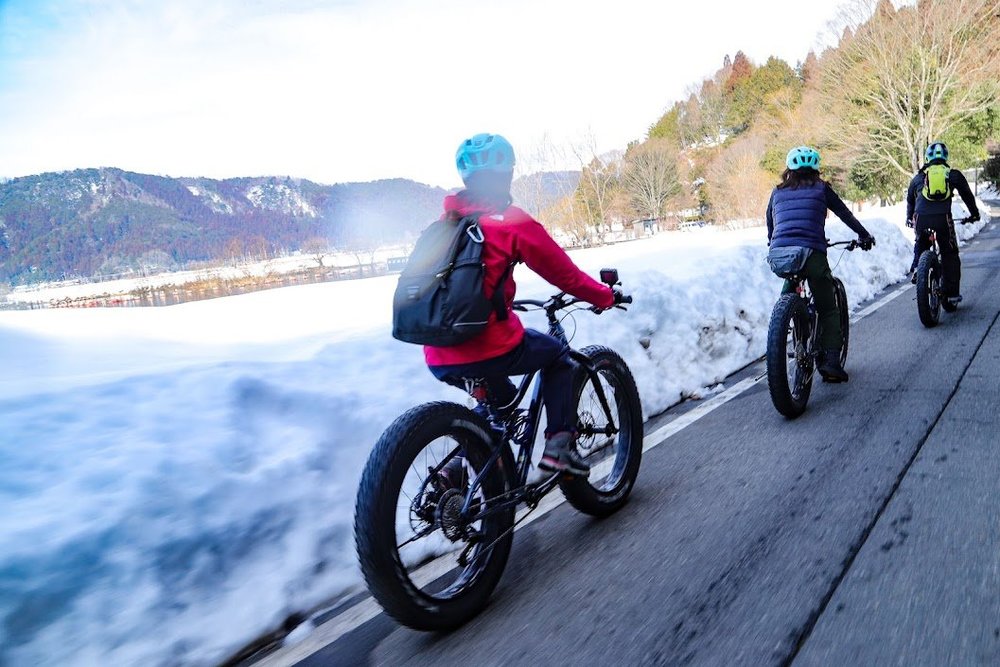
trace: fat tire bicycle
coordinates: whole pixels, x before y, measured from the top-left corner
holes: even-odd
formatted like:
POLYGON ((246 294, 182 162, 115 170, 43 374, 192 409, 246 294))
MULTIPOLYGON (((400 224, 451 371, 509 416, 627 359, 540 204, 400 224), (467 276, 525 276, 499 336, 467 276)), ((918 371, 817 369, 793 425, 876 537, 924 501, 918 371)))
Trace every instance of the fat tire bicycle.
MULTIPOLYGON (((928 228, 923 233, 928 237, 929 245, 928 249, 922 252, 919 258, 915 274, 916 296, 918 315, 921 322, 926 328, 932 328, 938 325, 940 321, 940 312, 942 308, 947 312, 955 312, 958 307, 957 303, 952 303, 943 295, 941 285, 942 266, 940 256, 940 249, 934 229, 928 228)), ((966 224, 973 221, 970 216, 956 221, 960 224, 966 224)))
MULTIPOLYGON (((494 405, 473 377, 466 381, 466 390, 480 401, 475 410, 453 402, 433 402, 413 407, 395 420, 378 440, 364 468, 356 500, 355 539, 362 574, 373 597, 398 623, 423 631, 446 631, 462 625, 485 607, 506 566, 515 527, 557 486, 575 509, 596 517, 607 517, 626 504, 639 471, 643 442, 643 424, 640 397, 629 368, 619 355, 602 345, 569 351, 577 366, 573 384, 578 423, 577 449, 592 468, 588 478, 548 472, 539 480, 529 482, 533 451, 539 431, 542 409, 541 379, 533 383, 535 372, 523 377, 514 400, 506 406, 494 405), (441 472, 455 457, 461 457, 461 485, 444 485, 441 472), (527 408, 519 407, 533 384, 533 392, 527 408), (516 509, 524 504, 529 510, 517 518, 516 509)), ((549 334, 569 343, 561 321, 575 310, 583 310, 579 300, 560 292, 546 300, 515 300, 515 310, 543 310, 548 320, 549 334)), ((602 281, 610 285, 619 284, 616 270, 602 270, 602 281)))
MULTIPOLYGON (((795 290, 780 296, 773 309, 768 328, 766 359, 768 386, 771 399, 778 412, 790 419, 798 417, 805 411, 812 387, 812 382, 820 351, 818 345, 818 313, 814 298, 804 277, 794 273, 789 279, 795 290)), ((834 276, 833 284, 843 338, 840 360, 842 366, 847 361, 850 333, 850 317, 846 291, 841 280, 834 276)), ((827 247, 844 246, 847 252, 861 246, 857 240, 827 243, 827 247)))

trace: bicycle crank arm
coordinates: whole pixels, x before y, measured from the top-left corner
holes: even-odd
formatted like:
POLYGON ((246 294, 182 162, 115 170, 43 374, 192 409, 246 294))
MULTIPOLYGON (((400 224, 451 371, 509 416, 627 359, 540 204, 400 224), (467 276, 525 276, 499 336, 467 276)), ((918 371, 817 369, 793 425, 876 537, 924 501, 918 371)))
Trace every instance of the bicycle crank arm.
POLYGON ((619 429, 612 424, 609 424, 603 428, 584 427, 579 429, 578 432, 580 436, 613 436, 619 434, 619 429))

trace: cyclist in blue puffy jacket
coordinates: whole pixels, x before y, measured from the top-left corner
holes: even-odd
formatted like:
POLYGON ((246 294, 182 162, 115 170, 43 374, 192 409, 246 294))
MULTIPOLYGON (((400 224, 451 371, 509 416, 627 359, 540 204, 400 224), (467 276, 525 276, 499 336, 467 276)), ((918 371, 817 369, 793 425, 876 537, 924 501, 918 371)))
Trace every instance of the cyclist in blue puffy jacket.
MULTIPOLYGON (((849 378, 840 361, 840 354, 843 341, 831 270, 827 258, 827 242, 825 232, 825 220, 829 209, 857 234, 862 248, 868 250, 875 245, 875 240, 856 218, 828 183, 819 174, 820 155, 815 149, 801 145, 788 153, 781 182, 772 192, 766 213, 769 246, 773 248, 792 247, 801 248, 807 257, 797 274, 806 278, 815 300, 819 316, 819 342, 821 351, 816 368, 826 382, 846 382, 849 378)), ((787 279, 781 293, 788 293, 795 288, 787 279)))

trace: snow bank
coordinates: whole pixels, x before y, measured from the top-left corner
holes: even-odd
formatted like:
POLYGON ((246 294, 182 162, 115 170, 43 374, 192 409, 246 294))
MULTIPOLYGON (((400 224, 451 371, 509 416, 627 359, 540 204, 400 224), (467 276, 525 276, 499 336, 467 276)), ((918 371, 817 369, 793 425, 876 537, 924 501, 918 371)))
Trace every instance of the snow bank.
MULTIPOLYGON (((388 307, 395 279, 389 278, 305 286, 159 309, 0 312, 0 473, 0 665, 117 664, 211 665, 288 616, 359 585, 350 529, 356 483, 371 444, 396 415, 418 402, 442 398, 463 400, 461 393, 437 383, 423 367, 419 350, 390 339, 388 307)), ((636 302, 629 312, 577 313, 567 325, 576 345, 607 344, 622 353, 635 373, 647 416, 712 385, 763 353, 767 320, 781 283, 766 268, 763 228, 726 232, 706 229, 574 253, 575 260, 588 271, 615 265, 636 302)), ((863 221, 879 241, 874 251, 829 255, 855 304, 905 276, 913 243, 898 207, 867 212, 863 221)), ((517 271, 521 297, 544 297, 554 290, 522 268, 517 271)), ((827 229, 833 239, 849 239, 850 231, 833 219, 827 229)), ((960 230, 965 239, 983 225, 960 230)), ((526 323, 543 326, 535 314, 526 323)))

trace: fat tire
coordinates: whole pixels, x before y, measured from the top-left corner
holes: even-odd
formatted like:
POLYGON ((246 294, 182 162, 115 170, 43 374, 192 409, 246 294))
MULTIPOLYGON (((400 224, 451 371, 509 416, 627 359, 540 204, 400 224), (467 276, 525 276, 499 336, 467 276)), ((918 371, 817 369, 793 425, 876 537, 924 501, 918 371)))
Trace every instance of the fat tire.
MULTIPOLYGON (((414 407, 396 419, 382 435, 371 452, 360 481, 355 512, 355 541, 362 573, 372 595, 387 613, 400 623, 416 630, 445 631, 458 627, 479 613, 486 605, 503 572, 511 548, 514 516, 513 509, 492 515, 490 533, 503 536, 492 548, 478 572, 462 591, 447 599, 435 598, 418 589, 410 579, 398 553, 395 523, 399 491, 414 458, 434 439, 447 435, 462 443, 467 460, 478 471, 491 453, 491 431, 484 419, 464 406, 448 402, 433 402, 414 407)), ((487 497, 498 496, 510 487, 506 470, 510 456, 501 458, 482 482, 487 497)))
POLYGON ((847 361, 850 336, 850 316, 849 305, 845 288, 841 280, 835 277, 833 280, 836 302, 838 309, 842 335, 842 345, 840 358, 841 366, 844 367, 847 361))
POLYGON ((769 393, 773 403, 778 412, 790 419, 798 417, 805 411, 812 386, 811 375, 801 395, 796 399, 788 382, 788 365, 787 347, 790 328, 794 317, 801 323, 808 323, 809 319, 804 299, 793 293, 782 295, 775 304, 769 324, 767 343, 766 360, 769 393))
POLYGON ((921 323, 926 327, 931 328, 937 326, 940 320, 941 301, 940 296, 940 265, 936 256, 932 251, 928 250, 921 254, 916 271, 916 296, 918 313, 921 323), (935 284, 933 286, 929 284, 932 280, 935 284))
MULTIPOLYGON (((580 512, 596 517, 606 517, 614 513, 626 504, 637 477, 641 462, 644 430, 640 397, 633 377, 626 363, 615 351, 602 346, 589 346, 579 351, 588 357, 598 373, 607 376, 612 392, 607 397, 609 402, 617 406, 619 434, 619 447, 625 447, 625 460, 615 462, 613 472, 619 471, 619 478, 609 490, 596 489, 587 478, 567 477, 560 481, 561 490, 569 503, 580 512)), ((574 410, 577 410, 583 391, 591 379, 585 368, 580 365, 574 377, 574 410)))

